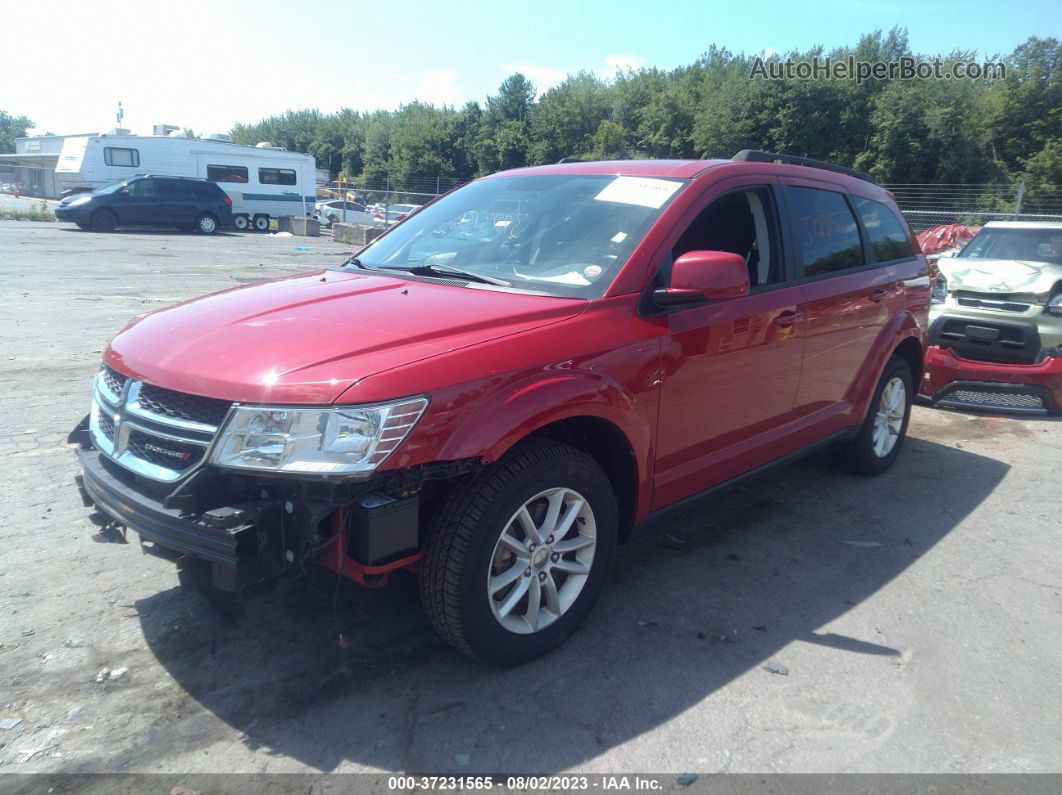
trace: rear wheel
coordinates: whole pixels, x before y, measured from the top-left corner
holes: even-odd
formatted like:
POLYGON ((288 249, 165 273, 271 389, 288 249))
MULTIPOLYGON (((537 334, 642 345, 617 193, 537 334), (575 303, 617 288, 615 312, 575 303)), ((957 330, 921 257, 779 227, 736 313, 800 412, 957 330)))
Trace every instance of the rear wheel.
POLYGON ((117 228, 117 217, 111 210, 97 210, 91 217, 89 225, 94 231, 107 233, 112 232, 117 228))
POLYGON ((875 475, 884 472, 893 464, 901 449, 909 421, 913 390, 910 367, 904 359, 894 356, 888 362, 880 379, 871 402, 868 414, 857 436, 837 448, 838 459, 845 468, 858 474, 875 475))
POLYGON ((270 220, 268 215, 256 215, 253 219, 253 226, 256 231, 264 232, 269 230, 270 226, 270 220))
POLYGON ((208 213, 204 213, 199 215, 195 222, 195 230, 201 234, 208 235, 214 234, 217 230, 218 226, 218 221, 216 217, 208 213))
POLYGON ((602 590, 616 542, 618 520, 616 499, 607 477, 593 459, 579 450, 560 443, 535 441, 519 446, 468 484, 450 493, 439 510, 425 546, 420 579, 421 600, 433 625, 446 640, 468 655, 490 663, 519 664, 549 652, 564 641, 585 619, 602 590))
POLYGON ((249 218, 245 215, 235 215, 233 218, 233 222, 234 228, 240 231, 246 230, 250 225, 249 218))

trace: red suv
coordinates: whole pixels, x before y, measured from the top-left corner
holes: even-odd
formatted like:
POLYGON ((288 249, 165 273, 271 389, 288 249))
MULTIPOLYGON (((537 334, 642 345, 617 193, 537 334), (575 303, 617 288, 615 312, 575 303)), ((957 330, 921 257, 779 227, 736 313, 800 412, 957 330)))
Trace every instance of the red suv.
POLYGON ((437 630, 456 647, 482 660, 515 664, 552 650, 585 619, 602 589, 616 545, 640 522, 827 445, 856 473, 886 471, 899 453, 923 359, 931 283, 926 262, 889 194, 855 171, 803 158, 744 150, 731 160, 580 162, 508 171, 475 181, 426 205, 341 266, 225 291, 136 318, 106 348, 80 450, 84 497, 184 568, 210 567, 213 586, 231 591, 318 563, 367 586, 383 585, 394 569, 418 570, 424 607, 437 630))

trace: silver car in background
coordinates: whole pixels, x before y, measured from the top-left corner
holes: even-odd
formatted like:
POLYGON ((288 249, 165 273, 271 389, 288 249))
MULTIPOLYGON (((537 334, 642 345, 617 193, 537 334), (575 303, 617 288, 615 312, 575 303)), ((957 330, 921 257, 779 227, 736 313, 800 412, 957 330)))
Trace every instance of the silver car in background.
POLYGON ((337 199, 333 200, 317 201, 316 206, 317 217, 322 227, 330 227, 336 222, 370 226, 374 225, 374 214, 368 211, 364 205, 356 202, 337 199))

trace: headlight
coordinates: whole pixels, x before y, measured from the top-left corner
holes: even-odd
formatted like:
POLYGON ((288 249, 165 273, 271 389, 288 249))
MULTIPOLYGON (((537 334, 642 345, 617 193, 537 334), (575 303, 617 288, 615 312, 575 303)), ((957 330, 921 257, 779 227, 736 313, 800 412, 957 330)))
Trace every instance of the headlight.
POLYGON ((92 200, 92 196, 85 196, 75 199, 65 206, 72 207, 82 205, 87 203, 92 200))
POLYGON ((931 292, 931 303, 939 304, 944 302, 948 293, 948 283, 943 273, 938 273, 933 285, 931 292))
POLYGON ((1059 293, 1050 299, 1044 311, 1047 314, 1058 317, 1062 317, 1062 293, 1059 293))
POLYGON ((316 409, 242 406, 235 408, 221 431, 211 459, 213 464, 227 468, 324 475, 347 475, 372 472, 399 446, 419 419, 428 404, 427 398, 419 397, 384 404, 316 409))

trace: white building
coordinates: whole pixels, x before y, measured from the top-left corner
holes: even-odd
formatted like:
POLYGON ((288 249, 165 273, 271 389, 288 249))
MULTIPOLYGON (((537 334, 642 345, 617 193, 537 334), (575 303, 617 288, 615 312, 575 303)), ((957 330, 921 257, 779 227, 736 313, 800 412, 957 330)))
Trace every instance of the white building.
POLYGON ((56 177, 55 172, 64 140, 69 137, 85 137, 97 135, 97 133, 82 133, 77 136, 48 135, 18 138, 15 142, 15 154, 0 154, 0 183, 12 183, 22 195, 44 198, 59 198, 60 187, 56 177))

